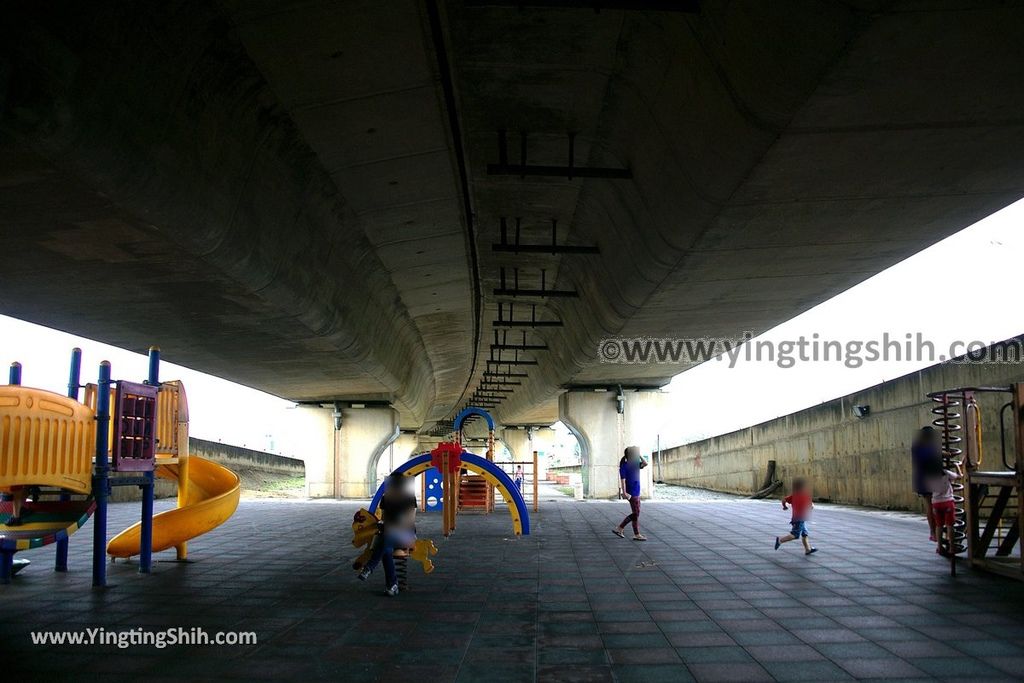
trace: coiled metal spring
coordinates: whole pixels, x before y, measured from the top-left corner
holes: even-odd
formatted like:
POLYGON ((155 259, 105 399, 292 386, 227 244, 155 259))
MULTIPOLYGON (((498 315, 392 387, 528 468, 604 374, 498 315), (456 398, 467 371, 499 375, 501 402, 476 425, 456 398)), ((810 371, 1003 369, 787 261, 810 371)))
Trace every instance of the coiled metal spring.
MULTIPOLYGON (((945 469, 953 470, 962 465, 963 450, 960 446, 963 440, 960 434, 963 428, 960 422, 962 415, 959 410, 964 403, 964 397, 960 395, 943 393, 931 397, 938 405, 932 408, 931 413, 937 416, 931 423, 942 432, 942 445, 943 465, 945 469)), ((952 483, 954 496, 955 518, 951 552, 956 555, 966 551, 966 514, 964 502, 964 485, 961 478, 952 483)))

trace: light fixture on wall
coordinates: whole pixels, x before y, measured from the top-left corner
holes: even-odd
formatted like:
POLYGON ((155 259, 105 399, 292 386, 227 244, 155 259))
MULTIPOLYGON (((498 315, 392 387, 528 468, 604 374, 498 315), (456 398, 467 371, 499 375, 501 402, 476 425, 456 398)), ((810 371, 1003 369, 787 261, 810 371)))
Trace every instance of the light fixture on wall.
POLYGON ((871 410, 870 405, 853 405, 853 411, 855 416, 862 419, 866 417, 870 414, 871 410))

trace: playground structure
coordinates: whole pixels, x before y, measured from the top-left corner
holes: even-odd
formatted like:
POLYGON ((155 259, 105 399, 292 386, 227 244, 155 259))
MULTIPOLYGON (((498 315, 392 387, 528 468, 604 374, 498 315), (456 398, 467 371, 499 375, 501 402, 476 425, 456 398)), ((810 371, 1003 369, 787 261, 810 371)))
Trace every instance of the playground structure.
MULTIPOLYGON (((471 406, 461 411, 455 418, 453 426, 453 442, 461 447, 463 443, 463 427, 466 421, 474 416, 481 417, 488 423, 487 447, 485 457, 505 472, 513 482, 524 500, 530 499, 534 511, 538 511, 538 456, 534 451, 532 462, 496 461, 494 456, 495 450, 495 427, 493 419, 487 411, 479 407, 471 406), (515 475, 515 467, 524 467, 523 479, 517 481, 515 475), (528 473, 525 468, 529 468, 530 487, 524 487, 528 473)), ((489 513, 494 512, 498 487, 487 477, 473 471, 459 471, 459 485, 454 492, 456 513, 471 512, 489 513)), ((426 483, 424 478, 423 498, 426 498, 426 483)))
MULTIPOLYGON (((487 478, 475 473, 461 470, 452 474, 459 477, 459 484, 454 493, 454 499, 444 501, 450 506, 455 508, 452 517, 452 528, 454 528, 454 514, 458 512, 472 512, 487 514, 494 510, 494 486, 487 478)), ((494 420, 487 411, 477 407, 467 407, 458 414, 454 421, 454 433, 453 442, 462 446, 462 429, 467 419, 476 416, 484 418, 488 425, 487 446, 485 456, 488 461, 494 461, 494 420)), ((441 468, 441 472, 449 471, 441 468)))
POLYGON ((1024 471, 1021 460, 1024 449, 1024 382, 1004 387, 961 387, 929 393, 928 398, 935 402, 933 424, 941 433, 943 462, 947 469, 963 468, 964 479, 954 484, 954 501, 956 512, 954 536, 945 548, 950 560, 951 575, 956 576, 956 556, 966 552, 969 566, 1024 581, 1024 555, 1021 551, 1020 535, 1024 520, 1024 471), (985 456, 982 440, 982 417, 977 394, 1009 394, 1009 400, 1002 404, 999 412, 1001 462, 994 463, 1003 469, 981 469, 985 456), (1013 417, 1013 462, 1008 457, 1006 426, 1006 414, 1009 410, 1013 417))
POLYGON ((154 347, 149 352, 149 373, 144 384, 112 379, 110 363, 100 363, 97 383, 85 386, 85 402, 80 402, 81 349, 73 349, 67 395, 21 386, 21 365, 12 363, 9 386, 0 387, 0 490, 6 497, 0 505, 0 581, 7 583, 28 561, 14 562, 16 552, 57 543, 55 571, 67 571, 68 537, 94 516, 92 577, 94 586, 106 586, 106 555, 117 558, 139 557, 139 572, 150 573, 153 553, 174 547, 179 561, 187 558, 187 541, 224 523, 238 507, 240 479, 228 469, 188 454, 188 402, 181 382, 159 382, 160 351, 154 347), (112 486, 138 486, 142 491, 140 521, 106 542, 108 497, 112 486), (154 475, 178 481, 178 507, 154 516, 153 512, 154 475), (7 525, 15 509, 14 497, 22 498, 23 524, 7 525))
MULTIPOLYGON (((458 509, 457 502, 457 488, 453 483, 463 468, 482 477, 501 494, 508 507, 512 523, 513 533, 517 536, 530 534, 530 518, 526 503, 512 479, 497 465, 483 457, 462 450, 462 446, 456 442, 443 442, 431 452, 416 455, 395 469, 392 475, 416 476, 433 467, 442 472, 442 524, 443 534, 446 538, 455 530, 458 509)), ((387 483, 380 485, 372 500, 368 509, 370 514, 375 514, 387 483)))
POLYGON ((532 451, 532 461, 494 461, 494 464, 501 468, 512 480, 528 507, 536 513, 539 509, 539 459, 537 451, 532 451), (521 477, 517 476, 518 468, 522 468, 521 477))
MULTIPOLYGON (((520 489, 509 475, 493 459, 493 420, 487 412, 479 408, 466 408, 455 420, 455 438, 451 441, 441 442, 432 451, 414 456, 396 468, 390 476, 400 475, 414 477, 434 470, 440 474, 441 492, 442 532, 446 539, 455 531, 458 512, 463 509, 458 503, 464 477, 470 472, 486 484, 488 499, 496 490, 501 494, 509 509, 513 532, 517 536, 530 534, 529 511, 520 489), (459 434, 463 421, 472 413, 486 418, 489 426, 488 457, 482 457, 468 452, 463 448, 459 434)), ((377 490, 368 508, 357 511, 353 520, 353 545, 364 550, 353 563, 353 569, 360 570, 370 556, 373 540, 379 529, 378 507, 387 485, 387 479, 377 490)), ((419 539, 412 548, 396 551, 395 556, 401 589, 405 587, 406 563, 409 557, 422 563, 425 573, 433 571, 433 562, 429 559, 438 552, 432 540, 419 539)), ((536 510, 536 495, 533 502, 536 510)))

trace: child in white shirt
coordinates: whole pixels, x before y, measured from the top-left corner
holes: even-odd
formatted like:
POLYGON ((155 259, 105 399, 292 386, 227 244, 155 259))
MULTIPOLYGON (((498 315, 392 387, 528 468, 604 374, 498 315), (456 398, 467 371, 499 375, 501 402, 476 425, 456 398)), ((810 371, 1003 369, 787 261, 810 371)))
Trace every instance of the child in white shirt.
POLYGON ((944 469, 940 462, 936 461, 929 466, 929 471, 926 476, 927 485, 932 492, 932 506, 935 523, 937 544, 936 553, 941 554, 946 554, 943 545, 943 529, 945 529, 949 553, 955 552, 954 540, 955 508, 953 482, 962 477, 960 465, 956 464, 956 471, 944 469))

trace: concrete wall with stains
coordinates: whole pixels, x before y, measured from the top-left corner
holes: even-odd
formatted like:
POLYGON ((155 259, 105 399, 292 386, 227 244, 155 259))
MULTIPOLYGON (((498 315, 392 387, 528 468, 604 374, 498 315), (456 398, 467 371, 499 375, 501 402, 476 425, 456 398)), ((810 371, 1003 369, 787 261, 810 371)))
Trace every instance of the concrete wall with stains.
MULTIPOLYGON (((935 404, 926 399, 926 393, 952 387, 1005 385, 1024 380, 1024 366, 1020 362, 1003 364, 946 364, 934 366, 793 414, 736 431, 663 451, 663 478, 670 483, 744 494, 757 492, 764 480, 769 460, 776 460, 778 477, 787 485, 796 476, 810 479, 816 499, 893 509, 917 509, 920 505, 911 489, 910 445, 915 431, 936 417, 930 413, 935 404), (870 413, 865 419, 854 416, 853 406, 870 405, 870 413)), ((982 411, 984 469, 1003 469, 1000 444, 999 407, 1009 399, 1009 394, 979 394, 982 411)), ((1008 461, 1014 462, 1012 418, 1006 415, 1008 461)))

